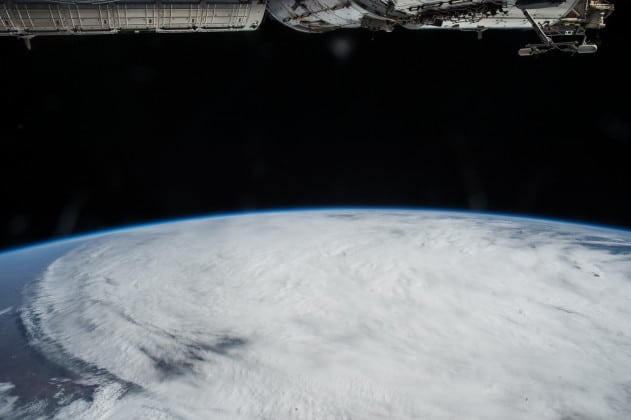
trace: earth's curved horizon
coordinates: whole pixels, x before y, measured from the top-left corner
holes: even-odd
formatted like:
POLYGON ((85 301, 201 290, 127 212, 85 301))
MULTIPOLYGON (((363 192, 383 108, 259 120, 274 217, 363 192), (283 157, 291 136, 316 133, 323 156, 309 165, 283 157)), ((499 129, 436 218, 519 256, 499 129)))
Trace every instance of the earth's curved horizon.
POLYGON ((631 419, 631 232, 620 229, 523 216, 420 209, 309 209, 211 215, 109 230, 0 252, 0 418, 114 418, 341 419, 396 418, 631 419))
POLYGON ((399 206, 349 207, 323 206, 325 207, 282 208, 258 210, 230 211, 217 213, 201 214, 147 221, 113 226, 44 239, 13 245, 0 249, 0 255, 8 254, 51 245, 55 245, 72 241, 94 238, 98 236, 131 230, 177 223, 246 216, 300 213, 339 212, 418 212, 430 214, 436 213, 471 216, 494 217, 527 221, 552 223, 627 233, 631 233, 631 227, 623 226, 602 222, 594 222, 581 219, 575 219, 541 215, 534 215, 523 213, 481 210, 469 210, 456 208, 412 207, 399 206))

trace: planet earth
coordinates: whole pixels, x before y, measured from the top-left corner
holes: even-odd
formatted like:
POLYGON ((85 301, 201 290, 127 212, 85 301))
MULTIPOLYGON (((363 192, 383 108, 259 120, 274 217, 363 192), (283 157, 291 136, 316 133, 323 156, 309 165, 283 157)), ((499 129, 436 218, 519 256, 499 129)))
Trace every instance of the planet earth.
POLYGON ((244 214, 186 220, 96 234, 0 253, 0 418, 299 419, 631 419, 631 232, 555 221, 482 214, 404 210, 360 210, 353 209, 244 214))

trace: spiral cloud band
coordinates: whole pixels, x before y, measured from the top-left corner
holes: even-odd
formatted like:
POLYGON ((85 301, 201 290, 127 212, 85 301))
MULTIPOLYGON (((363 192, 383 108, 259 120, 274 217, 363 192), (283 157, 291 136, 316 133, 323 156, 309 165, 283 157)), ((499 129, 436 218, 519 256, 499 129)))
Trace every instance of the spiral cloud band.
POLYGON ((21 316, 33 343, 51 358, 70 367, 96 388, 93 399, 72 401, 59 412, 58 417, 275 419, 466 418, 493 419, 631 418, 631 242, 629 234, 572 225, 512 218, 409 211, 324 211, 247 215, 180 222, 119 232, 92 239, 53 262, 32 289, 21 316))

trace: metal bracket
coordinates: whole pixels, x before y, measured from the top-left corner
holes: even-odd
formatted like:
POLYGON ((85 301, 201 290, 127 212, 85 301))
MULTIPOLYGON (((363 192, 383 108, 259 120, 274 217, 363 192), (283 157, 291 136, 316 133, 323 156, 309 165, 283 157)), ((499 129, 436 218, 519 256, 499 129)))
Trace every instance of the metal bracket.
POLYGON ((585 43, 580 44, 573 42, 568 42, 566 43, 552 43, 551 45, 535 44, 529 44, 525 47, 519 50, 518 53, 521 56, 532 56, 542 54, 554 50, 575 54, 592 54, 598 52, 598 45, 585 43))
POLYGON ((35 37, 34 35, 23 35, 19 37, 23 40, 28 51, 31 51, 32 47, 31 43, 31 39, 35 37))
POLYGON ((534 29, 540 39, 544 45, 549 46, 553 43, 552 39, 547 36, 541 27, 534 19, 530 14, 527 9, 521 9, 524 15, 534 29))
POLYGON ((517 53, 521 56, 530 56, 542 54, 554 50, 571 53, 586 54, 592 54, 598 51, 598 47, 594 44, 589 44, 585 35, 583 35, 582 41, 556 42, 546 34, 543 28, 535 21, 526 8, 522 8, 522 12, 533 28, 541 42, 540 44, 529 44, 524 48, 520 49, 517 53))
POLYGON ((479 41, 483 39, 483 34, 488 28, 482 26, 478 26, 480 27, 476 28, 477 38, 478 42, 479 41))

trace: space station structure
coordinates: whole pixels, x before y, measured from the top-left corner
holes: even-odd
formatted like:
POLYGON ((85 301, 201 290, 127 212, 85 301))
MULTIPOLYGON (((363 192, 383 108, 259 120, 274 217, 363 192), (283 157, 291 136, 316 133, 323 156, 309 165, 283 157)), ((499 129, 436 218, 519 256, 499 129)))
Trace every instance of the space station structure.
POLYGON ((519 50, 519 55, 526 56, 557 50, 573 53, 595 53, 598 45, 591 42, 591 34, 605 28, 605 20, 614 10, 613 4, 606 0, 0 0, 0 36, 14 36, 24 39, 28 48, 33 37, 47 35, 80 35, 153 32, 157 33, 239 31, 257 30, 267 15, 295 30, 311 33, 321 33, 343 28, 363 28, 374 31, 392 31, 397 27, 413 29, 476 31, 479 35, 490 29, 517 30, 534 30, 540 42, 530 44, 519 50))

